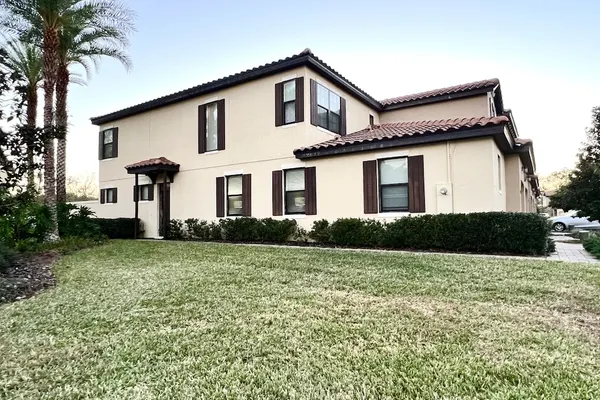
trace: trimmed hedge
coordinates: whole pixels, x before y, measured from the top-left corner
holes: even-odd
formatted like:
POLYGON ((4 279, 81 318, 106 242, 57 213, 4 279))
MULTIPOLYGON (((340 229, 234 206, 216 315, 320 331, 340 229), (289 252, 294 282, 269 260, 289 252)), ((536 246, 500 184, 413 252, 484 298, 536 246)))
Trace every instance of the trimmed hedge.
POLYGON ((583 245, 585 249, 597 258, 600 259, 600 236, 594 236, 584 241, 583 245))
POLYGON ((135 218, 116 218, 112 219, 106 218, 93 218, 92 221, 99 226, 101 233, 107 236, 111 239, 130 239, 134 238, 135 224, 135 218))
MULTIPOLYGON (((552 246, 549 238, 550 228, 547 219, 537 214, 526 213, 488 212, 484 213, 426 215, 401 218, 387 223, 372 219, 343 218, 330 223, 326 220, 315 221, 308 235, 314 242, 348 247, 402 249, 481 253, 489 253, 537 255, 546 255, 552 246)), ((283 220, 247 218, 222 219, 217 223, 189 219, 185 221, 171 220, 169 239, 218 240, 249 242, 280 242, 305 240, 306 232, 298 227, 295 220, 283 220)))

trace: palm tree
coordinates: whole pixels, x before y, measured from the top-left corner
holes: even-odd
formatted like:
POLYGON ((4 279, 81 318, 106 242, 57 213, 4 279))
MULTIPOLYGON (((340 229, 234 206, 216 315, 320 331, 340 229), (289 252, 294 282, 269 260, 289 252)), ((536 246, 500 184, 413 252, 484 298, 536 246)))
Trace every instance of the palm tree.
POLYGON ((26 93, 26 136, 25 140, 27 147, 27 190, 32 194, 35 190, 35 175, 34 144, 37 126, 36 121, 37 118, 38 92, 42 78, 42 57, 39 48, 33 45, 14 40, 10 40, 5 44, 6 56, 4 60, 4 66, 8 69, 18 73, 22 78, 26 93))
POLYGON ((58 239, 58 227, 56 221, 56 188, 54 142, 55 131, 53 126, 54 118, 54 98, 59 61, 60 37, 61 32, 73 26, 84 26, 91 29, 104 26, 107 21, 117 21, 113 24, 124 29, 132 28, 133 13, 114 0, 0 0, 0 5, 4 12, 0 24, 3 28, 25 40, 31 43, 41 45, 43 60, 44 119, 44 185, 45 203, 49 209, 52 221, 47 240, 53 241, 58 239))
POLYGON ((66 144, 68 124, 67 104, 68 90, 68 84, 73 81, 73 74, 69 69, 70 65, 78 64, 84 67, 89 80, 91 73, 91 64, 97 67, 101 57, 109 57, 119 60, 128 71, 131 66, 131 60, 125 51, 129 45, 128 35, 133 29, 124 29, 118 26, 112 26, 115 21, 109 20, 105 26, 92 28, 84 26, 72 26, 68 29, 63 29, 60 36, 59 63, 56 90, 56 119, 57 129, 60 133, 57 146, 57 202, 66 202, 66 144))

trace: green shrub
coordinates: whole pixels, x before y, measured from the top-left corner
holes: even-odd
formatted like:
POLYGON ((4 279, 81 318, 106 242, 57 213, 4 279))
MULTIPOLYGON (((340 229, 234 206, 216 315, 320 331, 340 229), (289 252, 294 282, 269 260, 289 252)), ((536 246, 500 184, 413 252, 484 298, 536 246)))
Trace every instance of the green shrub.
POLYGON ((173 219, 169 221, 169 227, 167 233, 166 238, 172 240, 182 240, 187 238, 187 234, 185 230, 184 222, 178 219, 173 219))
POLYGON ((425 250, 434 250, 483 253, 499 253, 545 255, 548 249, 549 226, 546 219, 538 214, 526 213, 489 212, 485 213, 455 214, 440 214, 401 218, 387 224, 381 244, 389 248, 401 248, 425 250))
POLYGON ((324 219, 313 221, 313 225, 311 230, 309 233, 309 237, 315 241, 321 243, 331 243, 331 237, 330 226, 329 221, 324 219))
POLYGON ((10 248, 6 245, 0 242, 0 271, 5 270, 5 269, 10 267, 13 263, 15 258, 15 254, 14 250, 10 248))
POLYGON ((219 223, 213 221, 213 222, 209 223, 208 226, 208 230, 209 240, 222 240, 223 238, 222 229, 219 223))
POLYGON ((95 218, 91 220, 99 226, 100 232, 104 235, 112 239, 130 239, 134 238, 135 225, 136 221, 135 218, 116 218, 112 219, 106 218, 95 218))
POLYGON ((44 240, 50 227, 50 214, 47 208, 42 204, 36 201, 32 196, 25 193, 14 195, 10 195, 3 191, 0 194, 0 239, 6 246, 14 246, 16 242, 26 239, 31 239, 40 242, 44 240))
POLYGON ((277 220, 270 218, 259 219, 258 241, 281 243, 289 240, 297 233, 297 224, 295 220, 287 219, 281 220, 277 220))
POLYGON ((60 240, 52 242, 39 242, 29 239, 22 240, 16 243, 15 249, 22 253, 26 253, 50 251, 55 251, 63 254, 67 254, 74 251, 92 247, 103 244, 108 238, 100 236, 94 237, 88 237, 66 236, 60 239, 60 240))
POLYGON ((600 259, 600 236, 594 236, 584 241, 583 245, 586 250, 596 257, 600 259))
POLYGON ((384 224, 376 220, 353 218, 343 218, 337 220, 331 224, 330 229, 331 242, 336 245, 358 247, 375 247, 380 245, 381 240, 384 230, 384 224))
POLYGON ((71 237, 94 238, 100 239, 104 236, 96 219, 93 218, 95 214, 92 210, 84 206, 79 207, 72 204, 57 204, 57 214, 59 233, 61 237, 71 237))

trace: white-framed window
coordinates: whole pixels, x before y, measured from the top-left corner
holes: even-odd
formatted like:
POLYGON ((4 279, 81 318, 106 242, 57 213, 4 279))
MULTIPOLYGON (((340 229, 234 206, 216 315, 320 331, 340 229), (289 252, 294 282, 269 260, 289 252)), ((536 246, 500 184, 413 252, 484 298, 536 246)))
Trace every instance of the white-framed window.
POLYGON ((227 216, 243 216, 243 184, 242 186, 243 179, 243 175, 232 175, 226 177, 227 181, 227 216))
POLYGON ((285 214, 305 214, 306 210, 305 203, 305 168, 296 168, 294 169, 290 169, 284 170, 284 192, 285 214))
POLYGON ((115 144, 116 138, 114 134, 114 129, 108 129, 103 131, 101 135, 102 139, 102 159, 108 159, 116 157, 115 150, 115 144))
POLYGON ((283 83, 283 96, 284 124, 290 124, 296 122, 296 79, 292 79, 283 83))
POLYGON ((379 172, 380 212, 391 212, 408 211, 409 207, 408 196, 408 157, 400 157, 396 158, 380 159, 378 167, 379 172))
POLYGON ((206 105, 206 152, 218 150, 218 112, 217 101, 206 105))
POLYGON ((341 101, 340 96, 334 93, 320 84, 317 83, 317 125, 330 131, 339 134, 341 130, 341 101))

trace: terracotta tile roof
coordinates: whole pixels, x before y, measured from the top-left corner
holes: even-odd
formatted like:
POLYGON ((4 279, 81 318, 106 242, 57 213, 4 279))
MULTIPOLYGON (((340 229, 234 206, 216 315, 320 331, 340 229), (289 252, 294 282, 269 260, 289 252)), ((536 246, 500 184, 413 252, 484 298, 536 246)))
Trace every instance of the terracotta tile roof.
POLYGON ((440 96, 472 91, 477 89, 492 88, 499 84, 499 80, 495 78, 480 81, 462 84, 439 89, 391 98, 390 98, 379 101, 384 107, 389 105, 402 103, 425 99, 440 96))
POLYGON ((372 128, 368 128, 343 136, 339 136, 334 139, 310 146, 297 149, 293 153, 347 145, 395 138, 427 134, 440 133, 459 130, 507 123, 510 120, 504 116, 496 117, 480 117, 425 121, 418 121, 391 123, 376 125, 372 128))
POLYGON ((124 168, 131 169, 144 167, 155 166, 172 166, 179 167, 179 164, 169 160, 163 156, 158 158, 153 158, 128 165, 124 168))

